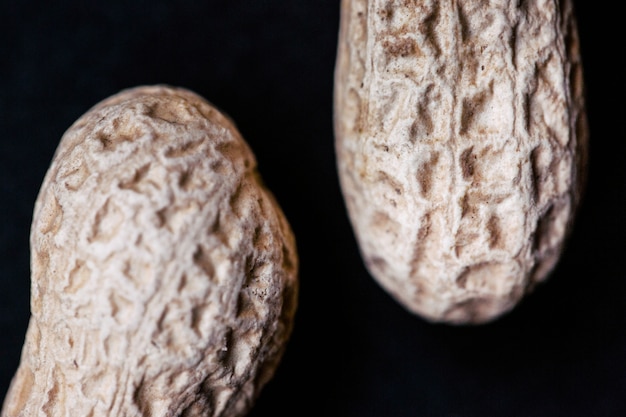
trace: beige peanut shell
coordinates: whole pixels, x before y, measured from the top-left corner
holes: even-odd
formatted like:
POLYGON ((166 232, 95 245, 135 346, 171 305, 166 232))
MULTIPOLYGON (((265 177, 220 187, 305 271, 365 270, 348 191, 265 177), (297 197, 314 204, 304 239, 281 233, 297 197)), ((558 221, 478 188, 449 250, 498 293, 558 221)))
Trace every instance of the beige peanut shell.
POLYGON ((63 136, 36 199, 31 235, 31 316, 20 363, 4 403, 1 417, 198 416, 244 416, 252 406, 263 386, 272 378, 292 330, 298 291, 298 261, 294 236, 278 204, 260 180, 253 153, 230 120, 197 94, 185 89, 159 85, 131 88, 102 101, 77 120, 63 136))
POLYGON ((571 1, 520 0, 467 1, 437 0, 342 0, 340 29, 335 77, 335 124, 338 173, 349 216, 362 254, 370 274, 405 308, 431 321, 460 324, 489 322, 510 310, 555 268, 571 230, 584 187, 588 133, 584 101, 583 76, 575 16, 571 1))

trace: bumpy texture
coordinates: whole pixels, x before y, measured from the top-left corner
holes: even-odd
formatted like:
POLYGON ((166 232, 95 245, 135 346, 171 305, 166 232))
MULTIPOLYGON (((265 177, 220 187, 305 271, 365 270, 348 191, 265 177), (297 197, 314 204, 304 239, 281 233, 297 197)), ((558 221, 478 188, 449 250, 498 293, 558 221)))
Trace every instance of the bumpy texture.
POLYGON ((407 309, 431 321, 461 324, 488 322, 508 311, 555 267, 571 229, 584 187, 588 132, 585 113, 582 71, 574 12, 570 1, 528 0, 455 1, 449 0, 343 0, 335 82, 335 123, 338 172, 349 215, 367 268, 378 282, 407 309))
POLYGON ((263 386, 272 378, 291 332, 297 303, 297 256, 294 237, 279 206, 260 181, 254 156, 232 122, 206 101, 189 90, 164 86, 142 86, 123 91, 101 102, 76 121, 63 136, 36 200, 31 235, 32 313, 19 367, 3 406, 2 417, 29 416, 125 416, 241 416, 247 413, 263 386))

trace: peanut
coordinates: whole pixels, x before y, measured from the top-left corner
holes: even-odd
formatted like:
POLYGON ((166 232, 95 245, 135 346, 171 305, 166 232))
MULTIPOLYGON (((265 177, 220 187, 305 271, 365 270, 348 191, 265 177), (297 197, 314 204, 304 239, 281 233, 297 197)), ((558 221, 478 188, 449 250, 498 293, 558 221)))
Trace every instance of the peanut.
POLYGON ((335 142, 338 172, 348 214, 367 270, 393 298, 410 311, 430 321, 457 324, 487 323, 507 312, 551 274, 562 254, 585 188, 588 133, 582 67, 573 2, 540 0, 459 2, 439 0, 342 0, 334 95, 335 142))
POLYGON ((263 386, 273 377, 292 331, 298 292, 298 260, 294 236, 282 211, 258 174, 255 157, 231 120, 197 94, 182 88, 161 85, 130 88, 103 100, 78 119, 63 135, 35 202, 31 236, 31 315, 20 363, 4 403, 1 416, 242 416, 250 409, 263 386))

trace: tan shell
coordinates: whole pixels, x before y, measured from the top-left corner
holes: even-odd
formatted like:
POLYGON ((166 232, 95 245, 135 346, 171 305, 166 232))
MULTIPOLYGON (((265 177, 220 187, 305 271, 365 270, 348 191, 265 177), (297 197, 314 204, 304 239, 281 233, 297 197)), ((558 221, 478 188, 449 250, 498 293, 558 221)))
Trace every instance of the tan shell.
POLYGON ((36 200, 31 236, 32 268, 31 318, 19 367, 4 403, 2 417, 27 416, 125 416, 242 416, 248 412, 261 389, 273 376, 291 332, 296 308, 298 259, 293 235, 281 210, 259 179, 253 154, 231 121, 192 91, 164 86, 143 86, 123 91, 101 102, 76 121, 63 136, 36 200))
POLYGON ((373 277, 403 306, 428 320, 461 324, 488 322, 513 308, 536 283, 545 279, 559 260, 584 188, 587 133, 581 63, 575 18, 571 1, 544 1, 343 0, 335 83, 335 126, 338 170, 347 208, 364 260, 373 277))

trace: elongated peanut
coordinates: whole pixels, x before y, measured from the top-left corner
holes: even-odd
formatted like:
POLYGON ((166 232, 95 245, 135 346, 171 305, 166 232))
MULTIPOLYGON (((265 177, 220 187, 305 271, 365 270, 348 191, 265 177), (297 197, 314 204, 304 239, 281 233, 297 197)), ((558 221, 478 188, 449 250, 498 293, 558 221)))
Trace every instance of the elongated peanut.
POLYGON ((125 90, 101 102, 77 120, 63 136, 37 198, 31 232, 32 272, 31 316, 20 364, 2 408, 2 417, 59 416, 242 416, 250 409, 263 386, 272 378, 292 329, 297 302, 297 257, 294 237, 286 219, 272 195, 261 183, 254 155, 232 122, 208 102, 189 90, 165 86, 142 86, 125 90))
POLYGON ((464 1, 438 0, 343 0, 335 79, 335 127, 338 170, 348 212, 367 268, 378 282, 407 309, 429 320, 461 324, 488 322, 513 308, 535 285, 546 278, 558 263, 574 220, 584 187, 588 132, 585 113, 582 69, 575 17, 571 1, 523 0, 464 1))

